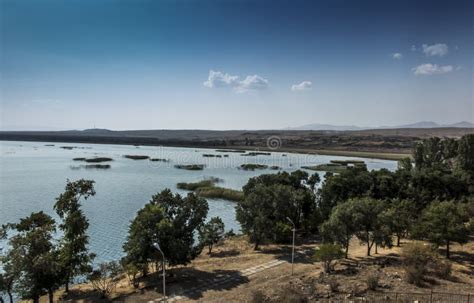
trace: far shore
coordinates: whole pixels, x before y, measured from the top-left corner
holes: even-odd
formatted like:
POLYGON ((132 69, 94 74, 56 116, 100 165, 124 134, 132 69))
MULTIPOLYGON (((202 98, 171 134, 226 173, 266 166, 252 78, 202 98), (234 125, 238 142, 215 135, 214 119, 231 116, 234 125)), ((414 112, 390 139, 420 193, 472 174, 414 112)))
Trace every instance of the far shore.
POLYGON ((203 145, 200 141, 197 145, 193 142, 181 142, 178 144, 165 144, 167 143, 157 144, 149 143, 141 144, 134 142, 100 142, 96 141, 92 142, 84 138, 77 138, 77 140, 64 139, 60 138, 47 138, 50 139, 46 141, 39 138, 29 138, 10 139, 0 138, 0 141, 21 142, 41 142, 47 144, 94 144, 113 145, 136 146, 158 146, 171 147, 194 148, 216 150, 230 150, 253 151, 262 151, 286 153, 324 155, 365 158, 397 161, 407 157, 411 158, 411 154, 405 151, 401 152, 397 151, 392 152, 372 151, 346 150, 322 149, 318 149, 291 147, 282 147, 275 149, 264 147, 236 146, 213 146, 203 145))

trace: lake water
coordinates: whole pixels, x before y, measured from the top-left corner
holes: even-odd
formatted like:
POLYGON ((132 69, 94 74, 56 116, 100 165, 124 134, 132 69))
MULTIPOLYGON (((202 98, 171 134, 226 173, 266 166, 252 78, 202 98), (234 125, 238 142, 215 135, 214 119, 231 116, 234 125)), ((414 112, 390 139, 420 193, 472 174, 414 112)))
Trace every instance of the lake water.
MULTIPOLYGON (((270 169, 251 171, 237 169, 243 163, 253 163, 279 166, 286 171, 293 171, 302 166, 322 164, 337 159, 358 159, 344 157, 295 154, 274 152, 270 155, 244 156, 238 153, 223 153, 210 149, 159 147, 89 144, 0 141, 0 224, 15 222, 33 212, 42 210, 56 218, 53 208, 55 198, 63 191, 67 179, 74 180, 82 178, 95 180, 96 195, 83 202, 83 208, 90 223, 90 250, 97 254, 95 262, 100 262, 119 259, 123 255, 122 246, 127 234, 129 224, 139 209, 150 200, 152 195, 166 188, 182 194, 188 193, 175 187, 178 182, 194 182, 210 177, 218 177, 224 181, 218 185, 239 190, 251 177, 266 173, 276 173, 270 169), (71 160, 76 157, 95 157, 98 156, 110 157, 114 159, 109 170, 74 168, 84 163, 71 160), (125 154, 146 155, 156 158, 171 159, 169 163, 124 159, 125 154), (177 164, 205 164, 206 168, 201 171, 191 171, 173 168, 177 164), (215 158, 205 158, 202 154, 218 154, 229 157, 215 158), (76 147, 72 149, 64 149, 60 146, 76 147)), ((217 199, 209 199, 209 217, 218 216, 222 218, 228 230, 240 231, 239 225, 235 220, 234 202, 217 199)), ((397 165, 395 161, 364 159, 369 169, 386 168, 394 171, 397 165)), ((0 243, 0 247, 6 243, 0 243)))

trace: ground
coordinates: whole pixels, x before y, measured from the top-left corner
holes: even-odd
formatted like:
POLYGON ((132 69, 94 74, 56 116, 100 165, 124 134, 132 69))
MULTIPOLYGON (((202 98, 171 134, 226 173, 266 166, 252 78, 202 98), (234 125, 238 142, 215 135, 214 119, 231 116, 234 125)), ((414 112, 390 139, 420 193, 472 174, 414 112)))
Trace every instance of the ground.
MULTIPOLYGON (((228 240, 216 247, 210 257, 204 252, 188 266, 175 268, 168 272, 173 274, 167 278, 167 294, 176 294, 198 287, 192 294, 187 294, 185 299, 179 302, 287 302, 289 294, 298 293, 313 302, 330 298, 344 298, 368 295, 367 278, 372 275, 378 275, 379 285, 376 290, 377 295, 392 295, 396 293, 430 293, 430 291, 474 295, 474 239, 462 246, 453 244, 452 251, 453 274, 450 279, 429 278, 423 287, 418 287, 406 282, 404 278, 404 271, 401 265, 400 254, 401 248, 383 249, 379 248, 378 254, 370 257, 365 256, 366 248, 355 239, 352 241, 348 259, 337 262, 333 274, 323 274, 321 263, 313 262, 311 257, 318 242, 297 245, 298 256, 295 261, 293 277, 291 273, 291 264, 287 262, 292 251, 289 245, 270 245, 262 246, 261 250, 255 252, 244 236, 240 236, 228 240), (250 275, 245 269, 262 264, 278 264, 250 275), (236 277, 234 281, 217 285, 204 282, 218 279, 222 276, 236 277), (337 285, 337 290, 331 290, 331 286, 337 285), (282 264, 274 260, 284 260, 282 264)), ((120 282, 112 296, 113 301, 140 302, 158 301, 161 297, 161 277, 153 274, 141 282, 138 291, 132 288, 125 276, 120 282)), ((71 302, 96 302, 100 299, 89 284, 73 286, 69 295, 62 299, 71 302)), ((56 297, 60 297, 63 293, 57 292, 56 297)), ((402 241, 402 247, 409 241, 402 241)), ((444 249, 440 248, 441 258, 444 249)))

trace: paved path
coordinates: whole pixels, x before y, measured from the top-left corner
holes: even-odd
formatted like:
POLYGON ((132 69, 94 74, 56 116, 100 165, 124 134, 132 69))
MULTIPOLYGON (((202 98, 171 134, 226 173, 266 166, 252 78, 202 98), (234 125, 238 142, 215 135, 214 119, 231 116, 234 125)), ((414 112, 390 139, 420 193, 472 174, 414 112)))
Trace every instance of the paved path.
MULTIPOLYGON (((200 284, 187 290, 178 295, 173 295, 168 298, 167 302, 176 302, 185 299, 190 299, 198 294, 221 285, 233 283, 238 282, 243 282, 247 281, 247 277, 254 275, 267 269, 275 267, 287 262, 283 260, 274 260, 255 266, 239 271, 234 274, 223 275, 214 279, 199 279, 197 282, 200 284)), ((152 300, 148 303, 163 302, 162 298, 152 300)))

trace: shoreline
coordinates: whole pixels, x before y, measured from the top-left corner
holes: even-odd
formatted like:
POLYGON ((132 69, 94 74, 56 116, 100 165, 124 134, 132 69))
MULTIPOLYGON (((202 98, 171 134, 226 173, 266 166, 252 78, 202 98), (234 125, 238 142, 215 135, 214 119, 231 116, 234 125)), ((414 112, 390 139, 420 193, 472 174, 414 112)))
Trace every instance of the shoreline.
POLYGON ((170 144, 163 142, 155 144, 149 142, 145 143, 131 142, 105 142, 91 141, 86 138, 76 138, 79 140, 74 140, 58 138, 53 138, 56 140, 45 140, 41 138, 30 138, 7 139, 0 138, 0 141, 11 142, 30 142, 74 144, 72 143, 83 144, 122 145, 125 146, 158 146, 184 148, 196 148, 214 150, 220 149, 223 150, 260 151, 287 153, 302 154, 324 155, 331 156, 354 157, 360 158, 398 161, 407 157, 411 158, 411 154, 402 152, 392 151, 388 152, 376 151, 340 150, 332 149, 317 149, 293 147, 280 147, 276 149, 265 147, 260 147, 256 146, 252 148, 248 146, 212 146, 198 143, 205 143, 203 142, 189 142, 181 141, 180 143, 170 144))

